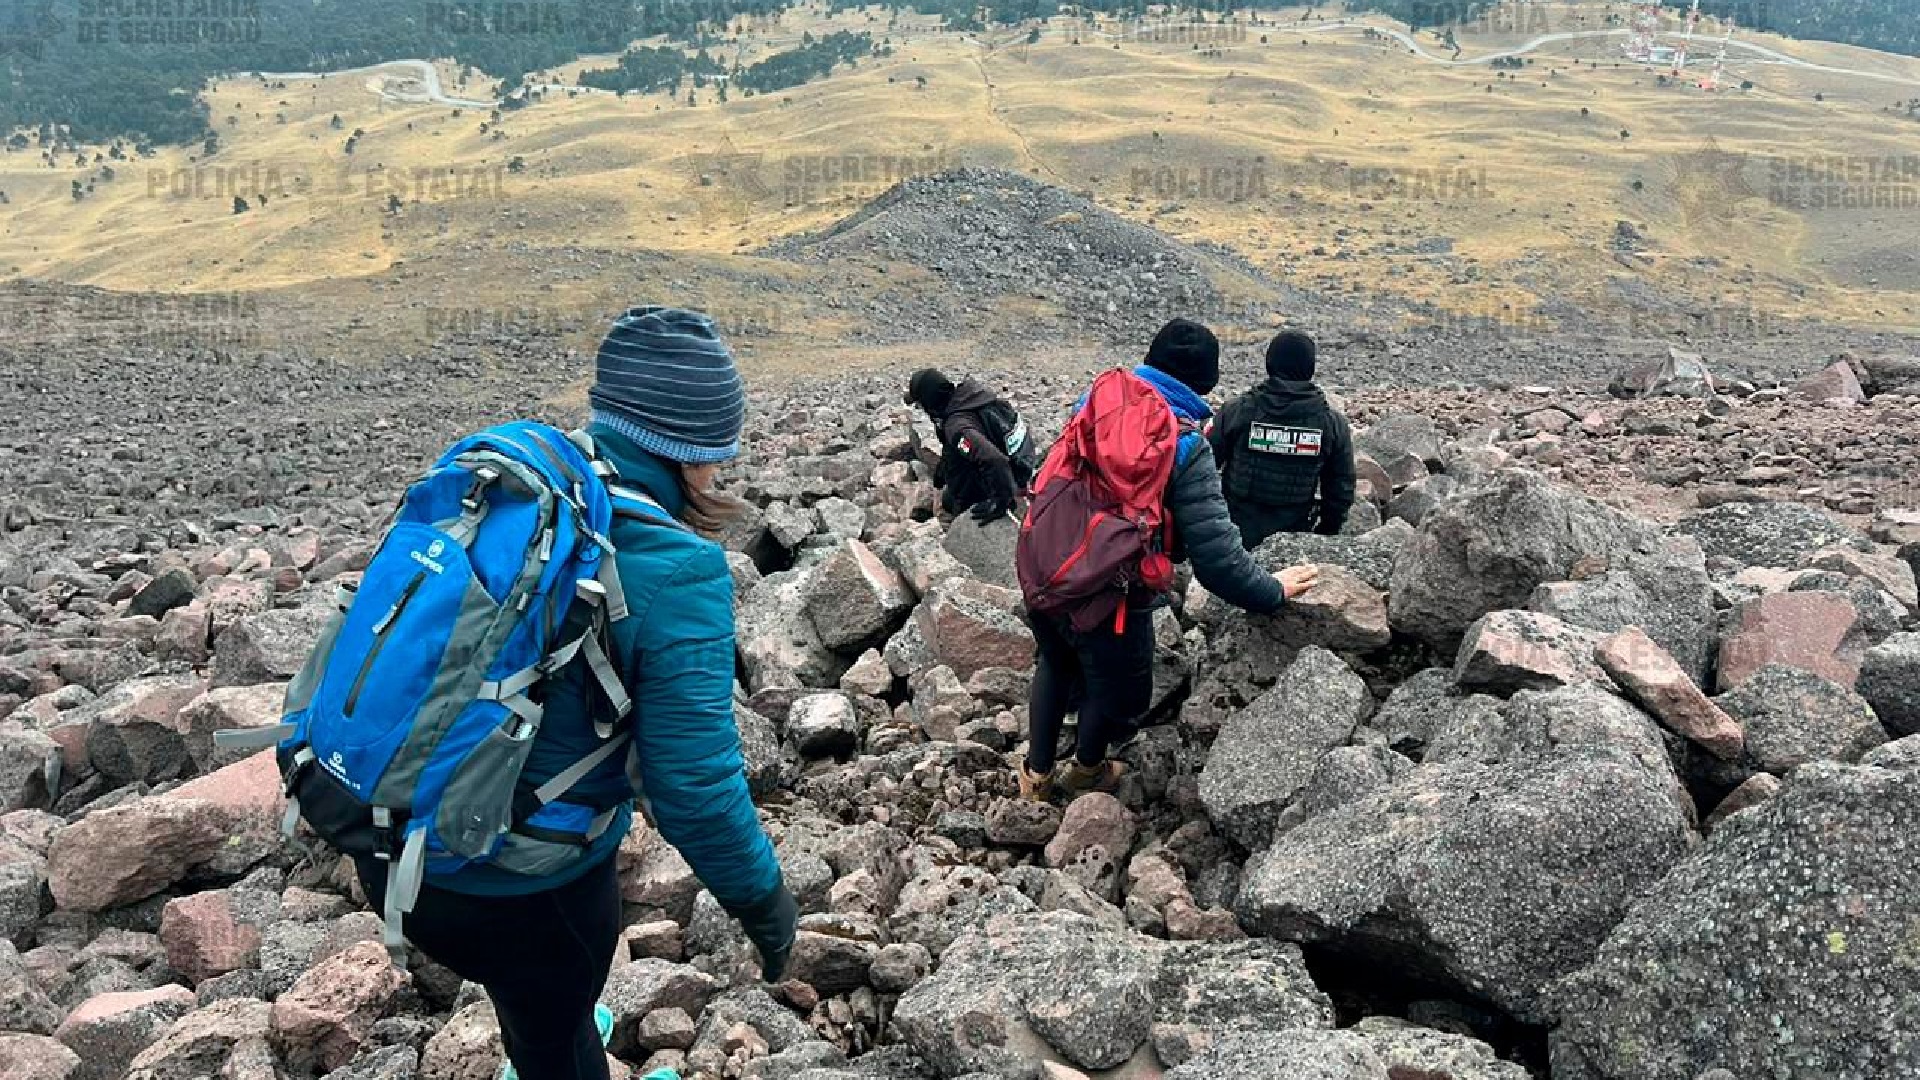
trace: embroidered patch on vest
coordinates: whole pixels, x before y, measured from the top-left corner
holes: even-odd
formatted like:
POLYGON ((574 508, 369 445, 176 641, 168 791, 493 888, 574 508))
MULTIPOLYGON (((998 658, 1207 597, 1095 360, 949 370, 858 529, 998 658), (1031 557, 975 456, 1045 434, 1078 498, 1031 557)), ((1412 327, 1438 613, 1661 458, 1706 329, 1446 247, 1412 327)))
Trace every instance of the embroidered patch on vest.
POLYGON ((1298 428, 1256 423, 1251 426, 1248 442, 1249 449, 1265 453, 1289 456, 1319 456, 1322 450, 1323 432, 1318 429, 1298 428))

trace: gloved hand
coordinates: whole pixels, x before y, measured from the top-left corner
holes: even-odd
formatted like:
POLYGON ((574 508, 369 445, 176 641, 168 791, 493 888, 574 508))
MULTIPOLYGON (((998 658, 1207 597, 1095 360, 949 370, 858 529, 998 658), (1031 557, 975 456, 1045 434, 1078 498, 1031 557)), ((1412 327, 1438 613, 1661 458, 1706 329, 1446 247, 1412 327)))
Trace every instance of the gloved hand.
POLYGON ((784 975, 797 932, 798 906, 794 897, 783 882, 777 890, 764 900, 733 913, 758 951, 762 962, 762 980, 770 984, 779 982, 784 975))
POLYGON ((998 496, 976 503, 971 509, 971 515, 976 522, 985 525, 1009 516, 1013 509, 1014 504, 1011 498, 1004 496, 998 496))

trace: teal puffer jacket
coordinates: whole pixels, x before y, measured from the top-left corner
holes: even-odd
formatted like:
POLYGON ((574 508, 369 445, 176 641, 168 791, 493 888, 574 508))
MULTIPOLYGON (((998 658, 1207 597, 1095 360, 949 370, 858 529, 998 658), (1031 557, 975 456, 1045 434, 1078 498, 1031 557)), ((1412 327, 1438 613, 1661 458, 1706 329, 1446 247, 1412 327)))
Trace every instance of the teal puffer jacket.
MULTIPOLYGON (((635 778, 660 834, 677 849, 717 900, 730 911, 766 901, 782 884, 777 861, 751 801, 733 711, 735 656, 732 577, 722 548, 683 529, 620 518, 612 531, 629 616, 612 627, 614 658, 633 701, 634 779, 617 756, 587 776, 564 799, 598 808, 622 806, 612 825, 595 840, 587 857, 554 876, 533 878, 482 865, 434 885, 470 894, 505 895, 543 891, 567 883, 612 856, 630 826, 635 778)), ((522 776, 536 786, 587 755, 598 745, 589 710, 602 693, 581 661, 548 682, 545 717, 522 776)), ((642 491, 676 516, 684 505, 674 468, 618 433, 595 424, 589 429, 602 455, 615 467, 620 485, 642 491)))

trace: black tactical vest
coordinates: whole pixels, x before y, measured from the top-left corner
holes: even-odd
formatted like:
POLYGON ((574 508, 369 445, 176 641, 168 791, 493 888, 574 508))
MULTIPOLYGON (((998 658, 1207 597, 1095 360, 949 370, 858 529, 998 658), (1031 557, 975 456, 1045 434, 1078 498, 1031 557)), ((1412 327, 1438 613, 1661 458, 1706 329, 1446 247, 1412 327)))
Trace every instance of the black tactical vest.
POLYGON ((1309 508, 1315 498, 1327 444, 1331 439, 1333 424, 1325 399, 1317 393, 1282 397, 1265 388, 1255 398, 1253 419, 1233 450, 1224 481, 1227 497, 1234 502, 1276 507, 1309 508))

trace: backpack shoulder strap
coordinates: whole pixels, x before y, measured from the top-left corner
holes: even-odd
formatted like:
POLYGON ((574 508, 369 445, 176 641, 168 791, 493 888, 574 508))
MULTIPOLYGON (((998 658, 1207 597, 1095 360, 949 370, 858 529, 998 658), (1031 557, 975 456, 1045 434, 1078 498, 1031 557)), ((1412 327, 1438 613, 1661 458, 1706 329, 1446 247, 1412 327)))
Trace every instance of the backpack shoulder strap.
POLYGON ((609 483, 608 489, 613 501, 614 516, 618 519, 633 520, 688 531, 686 526, 676 518, 655 499, 643 491, 621 485, 609 483))
POLYGON ((1184 468, 1194 459, 1205 440, 1203 423, 1185 418, 1178 418, 1178 440, 1176 444, 1175 467, 1176 471, 1184 468))

